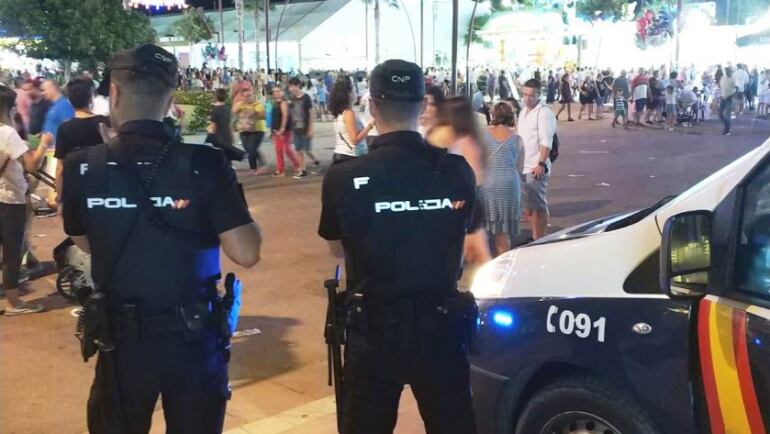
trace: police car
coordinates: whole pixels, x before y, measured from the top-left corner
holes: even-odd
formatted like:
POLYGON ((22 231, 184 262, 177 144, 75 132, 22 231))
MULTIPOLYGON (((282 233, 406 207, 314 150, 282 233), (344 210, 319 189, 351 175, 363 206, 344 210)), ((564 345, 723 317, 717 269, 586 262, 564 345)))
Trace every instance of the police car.
POLYGON ((479 433, 556 434, 572 433, 629 434, 686 434, 693 433, 770 434, 770 140, 673 199, 669 197, 644 210, 601 219, 569 228, 502 255, 480 269, 471 285, 481 311, 479 331, 480 354, 472 357, 472 382, 479 433))

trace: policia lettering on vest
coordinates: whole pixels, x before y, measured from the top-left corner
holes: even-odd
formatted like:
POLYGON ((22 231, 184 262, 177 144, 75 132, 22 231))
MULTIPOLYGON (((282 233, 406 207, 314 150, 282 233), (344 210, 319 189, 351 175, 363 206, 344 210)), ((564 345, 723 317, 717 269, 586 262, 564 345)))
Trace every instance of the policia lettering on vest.
POLYGON ((85 360, 99 351, 95 377, 88 404, 88 424, 90 433, 148 433, 156 401, 161 394, 168 433, 209 434, 222 432, 226 400, 230 394, 228 383, 229 338, 233 330, 239 304, 240 285, 231 273, 226 277, 224 297, 217 288, 220 277, 220 247, 233 262, 247 268, 256 264, 260 257, 261 234, 250 215, 234 171, 221 151, 204 146, 182 144, 171 128, 161 122, 170 107, 177 77, 177 61, 171 53, 150 44, 117 53, 109 64, 110 120, 118 135, 104 144, 71 153, 64 162, 63 214, 65 231, 80 248, 91 253, 94 290, 86 299, 78 330, 85 360))
POLYGON ((324 178, 319 235, 327 240, 334 255, 346 260, 346 291, 336 298, 334 282, 327 283, 332 303, 340 305, 329 324, 345 328, 340 334, 327 330, 327 339, 332 350, 339 345, 338 335, 345 339, 343 374, 335 373, 334 378, 345 381, 339 395, 339 431, 344 434, 391 434, 396 423, 399 398, 404 386, 409 384, 417 400, 428 434, 472 434, 476 432, 469 382, 468 352, 471 347, 477 316, 476 304, 471 295, 457 292, 465 235, 476 230, 481 224, 472 169, 463 158, 427 144, 415 130, 425 91, 422 70, 414 63, 389 59, 371 72, 371 112, 380 135, 372 144, 367 155, 333 164, 324 178))

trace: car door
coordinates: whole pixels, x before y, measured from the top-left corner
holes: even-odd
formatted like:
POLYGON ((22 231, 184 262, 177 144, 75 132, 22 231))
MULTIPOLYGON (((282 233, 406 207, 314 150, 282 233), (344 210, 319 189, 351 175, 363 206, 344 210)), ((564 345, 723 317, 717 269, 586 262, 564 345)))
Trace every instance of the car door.
POLYGON ((697 324, 697 331, 702 387, 708 416, 706 422, 712 434, 770 434, 770 160, 765 158, 736 189, 729 199, 716 210, 713 231, 715 240, 709 294, 700 301, 697 324), (725 240, 721 246, 719 240, 725 240))

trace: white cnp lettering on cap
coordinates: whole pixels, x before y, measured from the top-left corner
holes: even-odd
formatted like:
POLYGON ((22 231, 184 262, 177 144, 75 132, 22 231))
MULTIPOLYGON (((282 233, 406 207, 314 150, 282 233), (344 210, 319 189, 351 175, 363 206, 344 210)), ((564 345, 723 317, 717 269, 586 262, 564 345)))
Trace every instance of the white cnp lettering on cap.
POLYGON ((411 80, 411 76, 407 75, 403 76, 393 75, 390 79, 395 83, 405 83, 411 80))
POLYGON ((172 59, 160 53, 155 53, 154 57, 157 59, 167 63, 171 63, 172 61, 172 59))
POLYGON ((374 205, 376 213, 382 213, 383 211, 398 212, 429 211, 445 209, 459 210, 465 206, 465 201, 453 201, 448 198, 441 199, 424 199, 418 200, 416 206, 409 201, 376 202, 374 205))
POLYGON ((370 177, 357 177, 353 179, 354 188, 357 190, 360 189, 361 186, 366 185, 367 185, 369 180, 370 180, 370 177))

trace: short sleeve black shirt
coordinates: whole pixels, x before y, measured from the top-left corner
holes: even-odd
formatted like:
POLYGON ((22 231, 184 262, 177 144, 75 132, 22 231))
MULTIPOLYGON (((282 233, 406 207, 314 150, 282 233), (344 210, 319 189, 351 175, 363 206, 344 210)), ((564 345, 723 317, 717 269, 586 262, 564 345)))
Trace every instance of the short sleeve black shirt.
POLYGON ((329 170, 324 180, 319 235, 328 240, 341 240, 345 251, 348 289, 360 288, 370 296, 387 298, 418 294, 439 298, 448 296, 455 290, 461 267, 464 236, 480 226, 473 172, 464 158, 430 146, 416 132, 396 132, 378 136, 367 155, 335 164, 329 170))
POLYGON ((93 117, 83 118, 73 118, 61 124, 57 131, 56 147, 54 156, 58 159, 65 159, 66 155, 76 149, 93 146, 104 142, 99 130, 99 124, 110 125, 110 119, 104 116, 98 115, 93 117))
POLYGON ((222 105, 220 106, 214 106, 212 110, 211 120, 216 126, 216 131, 214 137, 218 144, 228 146, 233 146, 233 138, 230 125, 231 121, 230 111, 227 106, 222 105))

